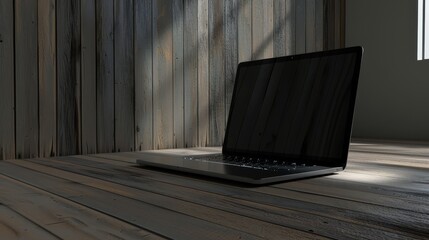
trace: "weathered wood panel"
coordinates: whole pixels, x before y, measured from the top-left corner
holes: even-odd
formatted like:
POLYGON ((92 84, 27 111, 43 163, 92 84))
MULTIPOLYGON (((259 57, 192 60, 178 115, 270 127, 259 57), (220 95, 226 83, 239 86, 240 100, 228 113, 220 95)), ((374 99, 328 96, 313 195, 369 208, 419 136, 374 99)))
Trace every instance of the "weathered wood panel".
MULTIPOLYGON (((145 237, 153 237, 154 235, 144 230, 118 220, 113 217, 106 215, 84 206, 47 192, 42 189, 35 188, 23 183, 4 176, 0 174, 0 189, 3 194, 0 197, 0 201, 17 214, 36 224, 39 224, 38 228, 49 232, 61 238, 86 239, 109 239, 113 236, 123 239, 141 239, 145 237), (30 199, 27 197, 31 195, 30 199)), ((3 238, 8 239, 15 239, 12 237, 6 237, 4 229, 0 229, 0 233, 3 238)), ((31 227, 28 223, 23 223, 21 227, 26 228, 31 227)), ((29 239, 35 239, 38 235, 33 235, 25 237, 29 239)), ((10 219, 2 218, 7 223, 10 219)), ((34 228, 29 234, 34 234, 34 228)), ((20 231, 19 234, 26 234, 20 231)))
POLYGON ((56 31, 55 27, 56 19, 56 0, 40 0, 38 4, 38 54, 39 62, 38 66, 39 70, 39 149, 39 155, 43 157, 55 156, 57 148, 56 129, 56 81, 56 31))
POLYGON ((153 72, 153 94, 154 116, 154 141, 156 149, 173 147, 173 129, 174 127, 173 102, 173 31, 172 2, 167 0, 153 1, 153 61, 154 65, 153 72))
POLYGON ((296 0, 295 3, 295 12, 296 10, 295 17, 295 46, 296 54, 300 54, 305 53, 306 49, 306 1, 302 0, 296 0))
MULTIPOLYGON (((197 113, 197 117, 198 121, 196 123, 198 127, 197 129, 193 131, 193 134, 198 133, 198 139, 197 146, 207 146, 209 141, 209 93, 209 53, 208 46, 209 42, 208 37, 209 37, 208 22, 208 0, 202 0, 198 2, 198 10, 197 29, 198 27, 197 36, 198 40, 197 45, 197 55, 194 50, 190 49, 187 51, 194 51, 194 57, 198 63, 198 81, 197 83, 198 87, 197 92, 198 96, 196 101, 198 106, 197 113)), ((189 128, 196 127, 194 126, 190 125, 189 128)))
POLYGON ((136 150, 153 149, 153 98, 152 71, 153 67, 152 54, 152 49, 153 45, 152 40, 152 0, 142 0, 140 1, 135 1, 134 9, 135 21, 134 29, 135 33, 134 37, 135 51, 135 128, 136 150))
POLYGON ((82 53, 81 58, 82 66, 81 70, 82 92, 82 116, 81 120, 82 128, 82 154, 91 154, 97 152, 97 93, 96 62, 96 11, 95 4, 96 0, 86 0, 81 2, 81 21, 83 24, 81 25, 82 53))
POLYGON ((334 39, 334 47, 336 48, 340 48, 341 44, 341 22, 340 23, 341 15, 341 6, 343 1, 341 0, 334 0, 334 17, 334 29, 335 34, 334 39))
POLYGON ((209 19, 208 23, 209 29, 209 102, 209 145, 213 146, 217 146, 222 144, 224 134, 225 126, 225 65, 224 61, 225 57, 225 51, 224 36, 225 32, 224 25, 224 1, 213 0, 209 0, 208 10, 209 12, 209 19))
POLYGON ((335 19, 336 15, 335 14, 335 1, 337 0, 325 0, 324 3, 324 14, 325 12, 324 19, 324 49, 327 50, 334 49, 335 47, 335 19))
POLYGON ((286 0, 286 27, 285 25, 286 31, 286 41, 285 45, 286 49, 286 55, 292 55, 296 53, 296 5, 296 1, 294 0, 286 0))
POLYGON ((305 3, 306 3, 305 8, 305 17, 306 15, 305 24, 305 52, 314 52, 316 49, 316 0, 306 0, 305 3))
POLYGON ((323 29, 324 25, 324 10, 323 3, 324 5, 324 0, 315 0, 315 26, 315 50, 318 51, 322 51, 323 49, 324 33, 323 29))
POLYGON ((184 124, 184 38, 183 34, 184 26, 184 5, 183 0, 174 0, 172 4, 173 20, 172 26, 173 30, 173 90, 174 88, 173 115, 174 124, 173 131, 173 146, 176 148, 184 147, 184 131, 185 133, 184 124))
POLYGON ((238 20, 237 18, 238 26, 238 56, 239 62, 248 61, 252 59, 252 0, 238 0, 238 20))
MULTIPOLYGON (((47 191, 64 198, 68 197, 76 203, 89 207, 107 215, 115 216, 116 218, 152 232, 159 233, 168 238, 174 239, 262 239, 262 238, 224 226, 211 223, 196 217, 191 217, 186 213, 178 212, 173 210, 177 199, 165 197, 157 195, 158 199, 154 198, 150 192, 145 193, 148 199, 144 200, 133 199, 128 196, 121 196, 102 187, 105 183, 89 183, 87 179, 84 184, 77 184, 65 178, 65 176, 53 176, 13 164, 9 163, 1 163, 1 173, 5 175, 16 179, 29 185, 39 188, 43 187, 47 191), (193 232, 188 230, 193 228, 193 232)), ((109 190, 114 190, 115 188, 110 187, 109 190)), ((63 174, 71 175, 64 171, 63 174)), ((206 214, 202 210, 200 214, 206 214)))
POLYGON ((274 34, 273 13, 273 0, 253 0, 252 3, 252 47, 253 53, 252 59, 257 59, 268 58, 273 56, 273 38, 274 34))
POLYGON ((57 136, 58 142, 57 146, 59 155, 69 155, 81 153, 80 139, 81 131, 80 117, 81 80, 80 82, 81 56, 80 21, 80 0, 61 0, 57 2, 57 94, 57 125, 58 123, 57 136))
POLYGON ((57 236, 44 229, 38 224, 27 219, 12 209, 2 204, 0 206, 0 232, 3 239, 48 239, 46 240, 54 239, 58 239, 57 236))
MULTIPOLYGON (((429 190, 424 182, 429 165, 427 164, 429 147, 424 145, 399 145, 395 143, 368 143, 352 144, 348 166, 344 172, 321 177, 252 188, 210 179, 135 167, 135 159, 140 157, 141 153, 122 153, 6 161, 0 162, 0 192, 5 193, 0 199, 9 211, 0 213, 1 217, 0 235, 10 234, 10 229, 25 231, 23 226, 34 231, 49 232, 66 239, 69 233, 76 237, 106 236, 110 235, 130 239, 145 237, 151 239, 163 236, 171 238, 204 239, 242 238, 249 239, 283 239, 288 237, 296 239, 427 239, 429 232, 428 206, 427 197, 429 190), (189 232, 189 228, 196 226, 199 230, 189 232), (17 224, 16 219, 26 220, 17 224)), ((204 154, 204 149, 179 149, 166 152, 204 154)))
POLYGON ((15 3, 15 72, 16 109, 16 127, 16 158, 22 158, 37 157, 39 152, 39 135, 38 96, 38 54, 37 50, 38 46, 37 31, 37 0, 17 0, 15 3))
POLYGON ((14 5, 13 0, 6 0, 4 1, 0 1, 0 79, 0 112, 2 113, 0 117, 0 160, 15 158, 15 99, 14 82, 15 78, 14 71, 14 13, 14 5))
POLYGON ((114 62, 115 90, 114 88, 115 96, 115 151, 133 151, 135 146, 134 141, 134 56, 133 33, 133 24, 134 20, 133 11, 134 13, 132 1, 115 0, 114 13, 114 29, 115 33, 114 44, 114 62))
POLYGON ((237 18, 239 5, 237 0, 226 0, 224 4, 225 17, 225 36, 224 34, 225 40, 225 98, 225 127, 228 118, 230 107, 233 91, 234 84, 238 61, 238 23, 237 18))
POLYGON ((129 1, 109 0, 68 1, 62 0, 32 0, 28 2, 7 0, 2 2, 2 19, 10 19, 2 21, 1 54, 7 56, 0 75, 6 81, 2 81, 1 105, 4 112, 10 112, 1 118, 2 129, 0 147, 1 158, 46 156, 161 148, 218 145, 222 144, 238 62, 254 59, 316 51, 344 46, 344 0, 219 0, 188 0, 160 1, 138 0, 129 1))
POLYGON ((205 58, 200 60, 203 62, 199 62, 200 47, 203 46, 201 41, 204 35, 200 35, 201 39, 198 38, 200 33, 199 24, 204 23, 199 21, 200 15, 200 6, 206 4, 207 0, 200 1, 184 0, 184 7, 184 63, 185 61, 184 70, 184 124, 185 132, 184 141, 185 147, 190 147, 198 145, 199 124, 198 119, 198 98, 199 74, 204 72, 199 72, 200 63, 205 62, 205 58))
POLYGON ((114 92, 114 31, 113 27, 114 15, 114 9, 113 0, 97 0, 96 3, 97 39, 96 71, 97 79, 97 148, 98 152, 111 152, 115 150, 114 143, 115 136, 114 115, 114 99, 115 101, 114 92))
POLYGON ((286 32, 288 22, 287 19, 286 4, 286 0, 274 0, 273 6, 274 16, 274 33, 273 38, 274 52, 274 56, 282 56, 286 55, 286 42, 287 30, 286 32))
POLYGON ((138 183, 136 179, 124 177, 119 179, 114 179, 109 183, 101 182, 109 179, 102 174, 112 174, 112 172, 105 168, 96 170, 95 165, 99 165, 93 163, 94 167, 88 167, 80 165, 71 164, 74 160, 82 164, 82 159, 70 157, 59 163, 51 160, 40 162, 16 162, 21 166, 29 166, 33 169, 48 173, 55 176, 63 176, 67 173, 67 179, 74 180, 81 179, 82 182, 91 182, 91 185, 120 195, 138 200, 147 202, 194 217, 202 219, 208 222, 255 235, 267 239, 282 239, 283 235, 287 235, 295 238, 309 237, 312 236, 288 227, 278 225, 259 219, 246 216, 253 211, 245 210, 247 206, 243 206, 243 210, 238 210, 239 215, 231 212, 232 206, 244 203, 227 197, 210 194, 210 200, 202 199, 204 192, 184 187, 161 182, 155 182, 150 186, 138 183), (175 203, 169 203, 170 199, 175 199, 175 203), (270 231, 263 230, 268 228, 270 231), (260 226, 256 229, 254 226, 260 226))

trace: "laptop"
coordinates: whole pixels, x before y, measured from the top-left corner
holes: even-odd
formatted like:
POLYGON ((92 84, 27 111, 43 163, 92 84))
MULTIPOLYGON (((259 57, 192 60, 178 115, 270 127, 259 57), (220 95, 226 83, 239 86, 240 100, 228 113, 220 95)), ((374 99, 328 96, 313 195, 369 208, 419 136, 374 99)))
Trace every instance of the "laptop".
POLYGON ((244 62, 238 65, 225 136, 221 151, 198 155, 166 154, 158 151, 142 152, 137 161, 139 165, 170 169, 254 184, 264 184, 330 174, 344 170, 346 166, 351 134, 353 116, 363 49, 361 46, 341 49, 244 62))

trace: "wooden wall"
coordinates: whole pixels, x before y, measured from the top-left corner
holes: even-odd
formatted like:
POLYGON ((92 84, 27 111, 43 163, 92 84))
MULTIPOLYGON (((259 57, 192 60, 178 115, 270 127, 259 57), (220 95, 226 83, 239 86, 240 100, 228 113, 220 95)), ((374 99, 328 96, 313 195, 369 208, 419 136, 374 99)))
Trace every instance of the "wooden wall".
POLYGON ((221 145, 224 134, 237 64, 241 61, 344 47, 344 0, 116 0, 0 0, 0 159, 21 158, 165 148, 221 145))

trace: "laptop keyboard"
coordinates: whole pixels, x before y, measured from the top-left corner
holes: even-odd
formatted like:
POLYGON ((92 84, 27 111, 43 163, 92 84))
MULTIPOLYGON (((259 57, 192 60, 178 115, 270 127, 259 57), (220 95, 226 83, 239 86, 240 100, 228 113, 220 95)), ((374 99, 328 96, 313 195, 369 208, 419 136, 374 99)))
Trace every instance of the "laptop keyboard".
POLYGON ((190 156, 184 157, 184 160, 188 160, 200 162, 204 162, 217 163, 227 165, 242 167, 262 170, 271 171, 278 171, 282 170, 291 171, 295 171, 302 168, 309 167, 304 164, 298 164, 294 162, 290 162, 278 160, 274 160, 259 158, 243 157, 239 156, 223 155, 214 155, 210 156, 194 156, 196 157, 190 156))

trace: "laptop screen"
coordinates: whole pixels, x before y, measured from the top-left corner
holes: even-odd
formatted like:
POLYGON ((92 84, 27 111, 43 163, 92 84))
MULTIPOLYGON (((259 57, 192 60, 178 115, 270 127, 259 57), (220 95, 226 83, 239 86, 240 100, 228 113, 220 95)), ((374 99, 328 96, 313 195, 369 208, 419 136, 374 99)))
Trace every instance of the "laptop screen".
POLYGON ((356 47, 347 49, 277 58, 241 63, 238 68, 234 91, 223 148, 224 153, 245 154, 264 157, 277 157, 298 160, 330 161, 341 159, 346 160, 350 138, 352 121, 362 49, 356 47))

